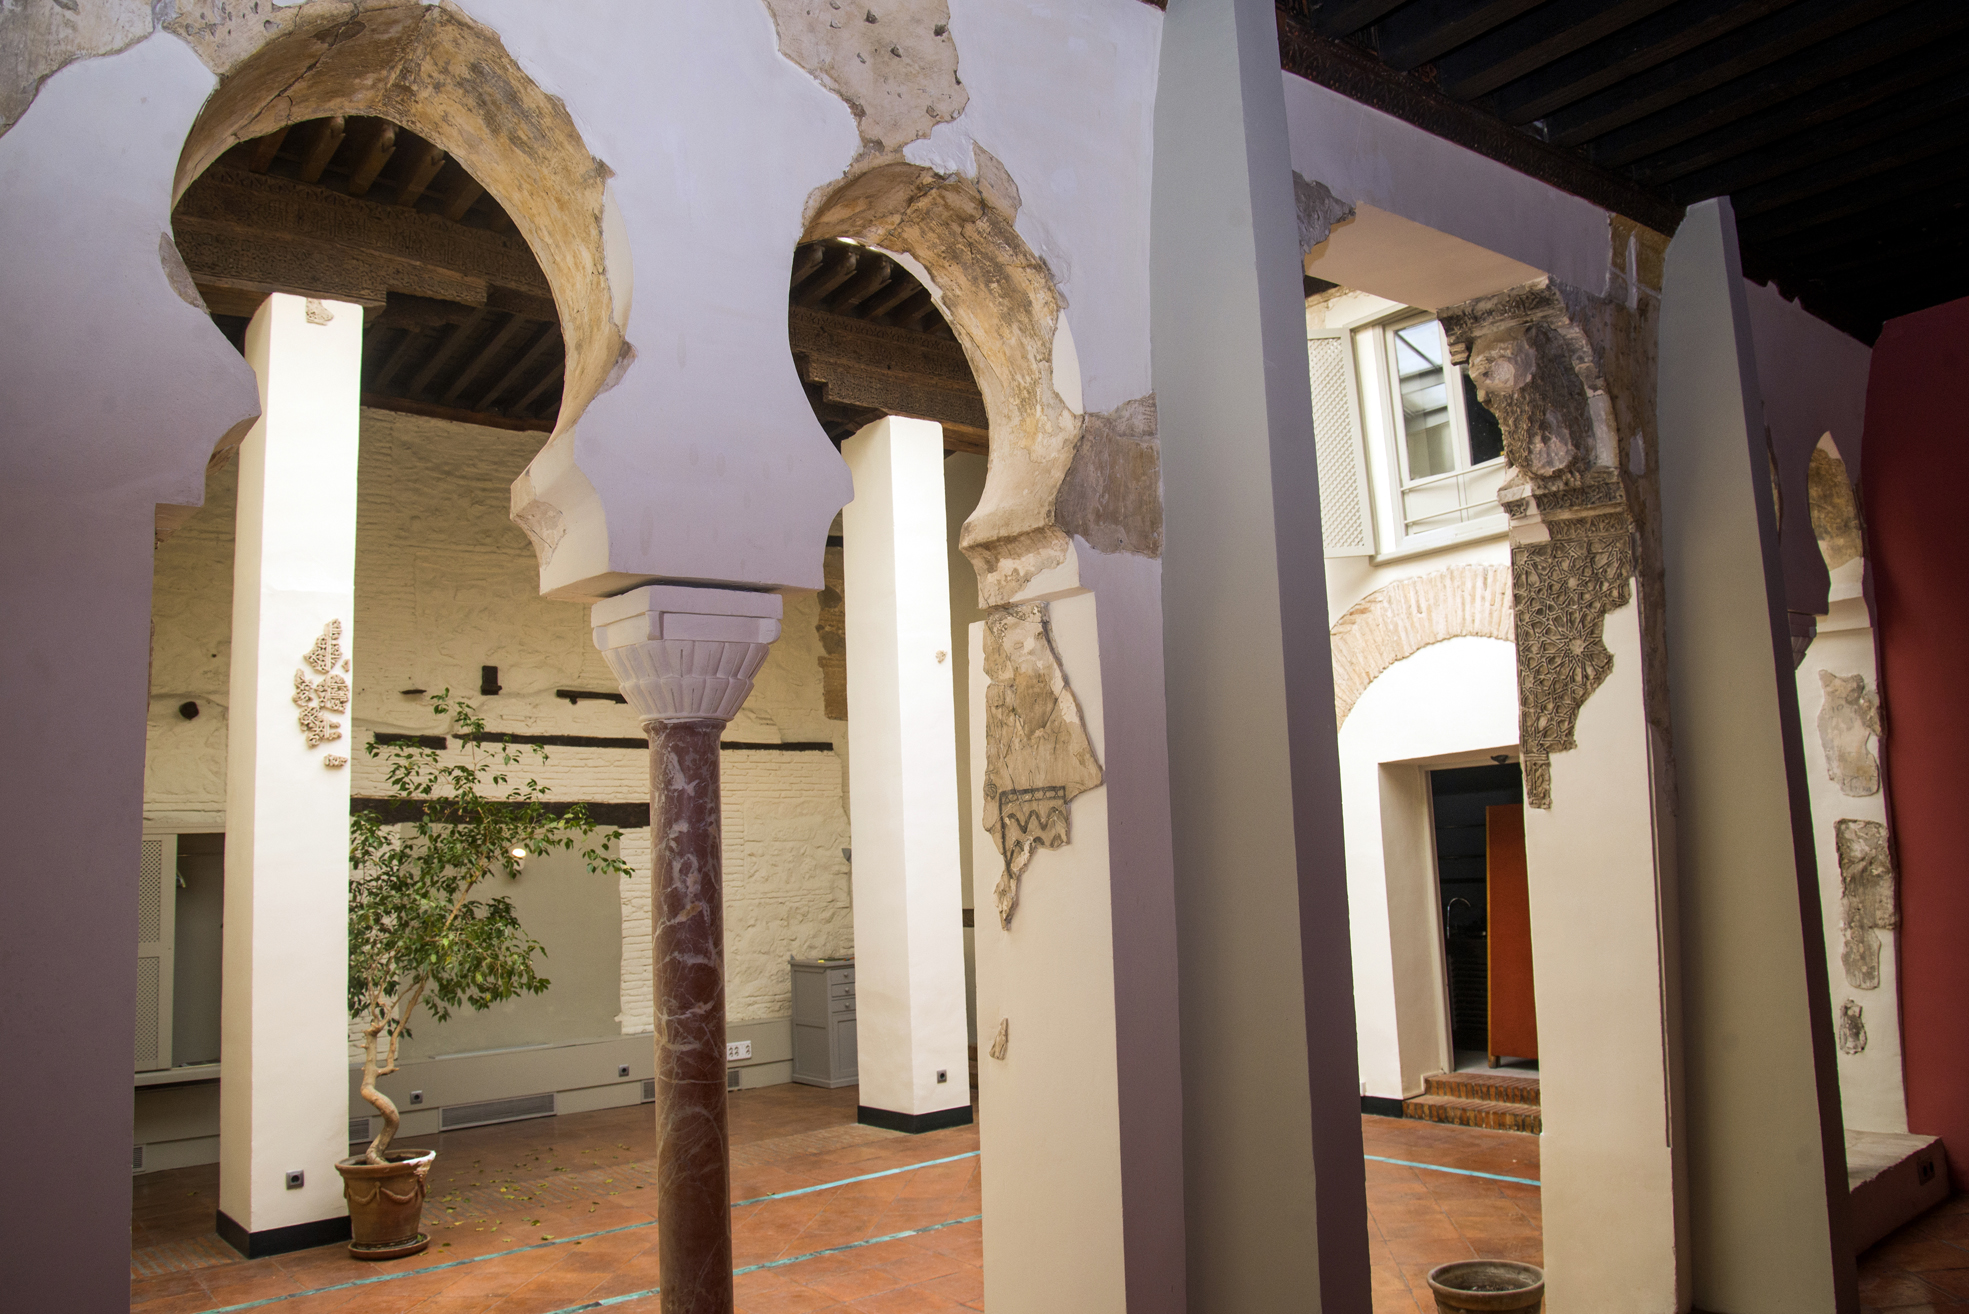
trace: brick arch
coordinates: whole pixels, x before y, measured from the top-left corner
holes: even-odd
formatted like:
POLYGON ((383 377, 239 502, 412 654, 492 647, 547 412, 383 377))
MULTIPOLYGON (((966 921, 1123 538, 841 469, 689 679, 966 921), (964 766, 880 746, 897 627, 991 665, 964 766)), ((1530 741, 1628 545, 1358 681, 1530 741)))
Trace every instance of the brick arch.
POLYGON ((1368 595, 1339 618, 1331 629, 1336 725, 1342 725, 1368 686, 1392 665, 1430 645, 1458 637, 1481 637, 1516 642, 1510 570, 1505 564, 1453 567, 1396 581, 1368 595))

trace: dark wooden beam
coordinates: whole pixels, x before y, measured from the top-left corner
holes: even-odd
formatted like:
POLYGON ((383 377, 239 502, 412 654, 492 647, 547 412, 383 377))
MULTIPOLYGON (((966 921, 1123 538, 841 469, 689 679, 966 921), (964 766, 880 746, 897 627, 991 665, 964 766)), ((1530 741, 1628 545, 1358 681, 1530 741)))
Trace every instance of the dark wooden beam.
POLYGON ((1882 66, 1935 40, 1943 41, 1969 24, 1969 5, 1944 18, 1916 8, 1883 17, 1863 27, 1778 60, 1726 84, 1689 97, 1592 141, 1587 148, 1594 161, 1616 169, 1706 132, 1727 129, 1744 118, 1863 69, 1882 74, 1892 71, 1882 66))
POLYGON ((517 401, 507 408, 509 414, 523 414, 529 410, 547 389, 561 380, 565 367, 565 358, 562 356, 554 360, 535 383, 517 401))
POLYGON ((873 324, 858 319, 795 307, 789 312, 790 340, 803 383, 824 387, 823 399, 832 405, 935 421, 960 431, 983 431, 988 425, 983 400, 959 345, 937 336, 873 324))
POLYGON ((1872 177, 1864 185, 1850 186, 1836 196, 1816 197, 1764 213, 1745 217, 1738 224, 1740 242, 1746 246, 1769 241, 1870 213, 1909 198, 1955 185, 1969 172, 1969 161, 1951 160, 1938 165, 1924 160, 1872 177))
POLYGON ((889 282, 896 268, 893 262, 874 253, 868 253, 861 262, 863 268, 855 277, 847 281, 829 301, 827 308, 832 313, 843 314, 852 311, 889 282))
POLYGON ((1302 0, 1303 20, 1318 34, 1336 38, 1346 36, 1368 26, 1403 4, 1408 0, 1312 0, 1308 3, 1302 0))
POLYGON ((1840 34, 1868 20, 1913 2, 1909 0, 1800 0, 1758 21, 1738 28, 1601 91, 1542 116, 1547 139, 1561 146, 1578 146, 1699 95, 1840 34))
POLYGON ((807 280, 795 298, 795 305, 811 308, 853 275, 858 264, 859 250, 850 247, 836 246, 829 250, 825 267, 807 280))
POLYGON ((516 385, 519 379, 540 360, 545 353, 560 347, 558 323, 547 323, 513 364, 480 396, 475 404, 476 410, 489 410, 500 396, 516 385))
POLYGON ((1470 100, 1487 93, 1669 6, 1674 0, 1549 0, 1544 4, 1439 58, 1436 62, 1436 84, 1453 99, 1470 100))
POLYGON ((438 346, 404 391, 412 397, 426 394, 443 369, 474 334, 488 313, 484 308, 480 308, 462 325, 453 330, 438 346))
POLYGON ((1445 139, 1489 157, 1545 183, 1672 236, 1684 210, 1627 179, 1516 130, 1476 108, 1460 103, 1387 67, 1368 52, 1348 43, 1318 36, 1280 12, 1281 59, 1286 70, 1445 139))
POLYGON ((337 115, 318 120, 312 139, 303 156, 298 175, 303 182, 317 182, 342 143, 346 132, 345 116, 337 115))
POLYGON ((425 331, 422 327, 412 326, 404 329, 403 334, 380 370, 367 381, 370 388, 380 394, 390 392, 390 382, 406 364, 425 331))
POLYGON ((440 147, 420 138, 418 147, 402 177, 395 200, 396 205, 413 208, 448 161, 447 153, 440 147))
POLYGON ((1704 44, 1793 2, 1789 0, 1682 0, 1676 6, 1634 24, 1500 87, 1489 103, 1492 110, 1510 124, 1522 126, 1704 44))
POLYGON ((350 196, 362 197, 367 195, 380 171, 396 150, 397 131, 395 125, 376 119, 360 157, 349 177, 347 191, 350 196))
MULTIPOLYGON (((1828 127, 1836 130, 1839 122, 1904 93, 1918 101, 1950 75, 1969 66, 1969 51, 1945 44, 1896 63, 1891 71, 1873 70, 1839 79, 1797 97, 1632 163, 1626 171, 1645 184, 1665 187, 1700 171, 1735 161, 1773 142, 1784 142, 1773 154, 1782 154, 1799 144, 1784 139, 1828 127)), ((1722 194, 1732 188, 1724 185, 1702 194, 1722 194)))
POLYGON ((254 141, 248 159, 248 169, 255 174, 267 173, 293 125, 286 125, 254 141))
POLYGON ((1960 160, 1960 149, 1969 139, 1969 122, 1957 116, 1946 126, 1904 138, 1898 148, 1890 152, 1867 145, 1732 195, 1733 204, 1739 216, 1748 219, 1850 189, 1887 173, 1910 170, 1934 172, 1933 166, 1923 163, 1943 154, 1960 160))
POLYGON ((463 391, 531 322, 518 315, 511 315, 500 329, 490 336, 486 343, 458 373, 445 390, 441 400, 444 405, 454 405, 463 391))
POLYGON ((459 223, 484 194, 485 188, 461 168, 459 170, 459 177, 443 209, 444 218, 454 223, 459 223))
POLYGON ((1375 47, 1385 64, 1404 72, 1429 62, 1466 43, 1476 39, 1533 8, 1544 0, 1414 0, 1391 13, 1375 27, 1375 47))

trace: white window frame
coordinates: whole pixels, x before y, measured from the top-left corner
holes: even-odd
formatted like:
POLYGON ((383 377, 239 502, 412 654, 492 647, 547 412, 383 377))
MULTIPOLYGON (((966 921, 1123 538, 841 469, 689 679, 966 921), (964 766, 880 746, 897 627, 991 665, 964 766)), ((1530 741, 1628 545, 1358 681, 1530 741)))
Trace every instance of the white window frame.
MULTIPOLYGON (((1405 308, 1352 327, 1356 357, 1356 375, 1360 382, 1363 428, 1373 435, 1366 445, 1377 516, 1377 564, 1500 536, 1508 531, 1508 520, 1500 506, 1494 515, 1485 515, 1450 526, 1413 533, 1407 529, 1405 494, 1416 487, 1457 478, 1502 464, 1503 458, 1412 481, 1406 477, 1405 430, 1400 417, 1398 383, 1388 342, 1391 331, 1434 320, 1433 312, 1405 308)), ((1455 377, 1446 383, 1453 438, 1461 454, 1469 452, 1469 434, 1460 367, 1445 363, 1455 377)))

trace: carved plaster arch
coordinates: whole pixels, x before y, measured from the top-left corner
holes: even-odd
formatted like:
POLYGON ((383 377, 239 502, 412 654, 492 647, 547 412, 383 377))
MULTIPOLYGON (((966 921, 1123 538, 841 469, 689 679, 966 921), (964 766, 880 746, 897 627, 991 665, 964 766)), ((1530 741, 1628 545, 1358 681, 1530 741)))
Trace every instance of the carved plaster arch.
POLYGON ((566 349, 566 377, 555 438, 568 434, 589 402, 632 356, 624 337, 632 284, 626 239, 605 184, 612 172, 589 152, 564 104, 532 82, 494 32, 447 6, 407 4, 361 10, 361 17, 297 27, 273 38, 229 70, 189 132, 174 181, 172 204, 226 149, 292 123, 339 114, 366 114, 394 122, 445 148, 504 207, 535 254, 554 294, 566 349))
POLYGON ((1370 684, 1394 664, 1428 646, 1458 637, 1486 637, 1516 643, 1510 568, 1502 564, 1454 567, 1400 580, 1368 595, 1343 615, 1331 628, 1337 727, 1343 724, 1370 684))
POLYGON ((1057 522, 1056 505, 1084 424, 1076 396, 1071 405, 1056 384, 1054 352, 1061 335, 1062 300, 1045 263, 1016 232, 1017 192, 1001 165, 980 149, 978 177, 969 179, 898 161, 880 163, 840 183, 811 205, 803 241, 847 237, 904 258, 919 269, 962 347, 984 398, 990 431, 987 483, 980 504, 963 528, 961 544, 977 571, 984 606, 1007 606, 1037 573, 1065 562, 1071 537, 1057 522))

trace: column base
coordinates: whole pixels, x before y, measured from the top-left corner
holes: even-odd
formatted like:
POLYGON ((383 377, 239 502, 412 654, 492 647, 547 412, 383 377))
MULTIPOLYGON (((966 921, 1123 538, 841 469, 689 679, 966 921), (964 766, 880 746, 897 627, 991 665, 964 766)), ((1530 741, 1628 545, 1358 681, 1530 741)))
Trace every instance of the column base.
POLYGON ((247 1259, 254 1259, 349 1241, 352 1237, 350 1216, 346 1215, 254 1232, 249 1231, 221 1210, 216 1213, 216 1230, 221 1239, 247 1259))
POLYGON ((917 1114, 910 1114, 865 1106, 858 1106, 858 1123, 883 1129, 915 1134, 972 1124, 974 1118, 972 1106, 967 1105, 917 1114))

